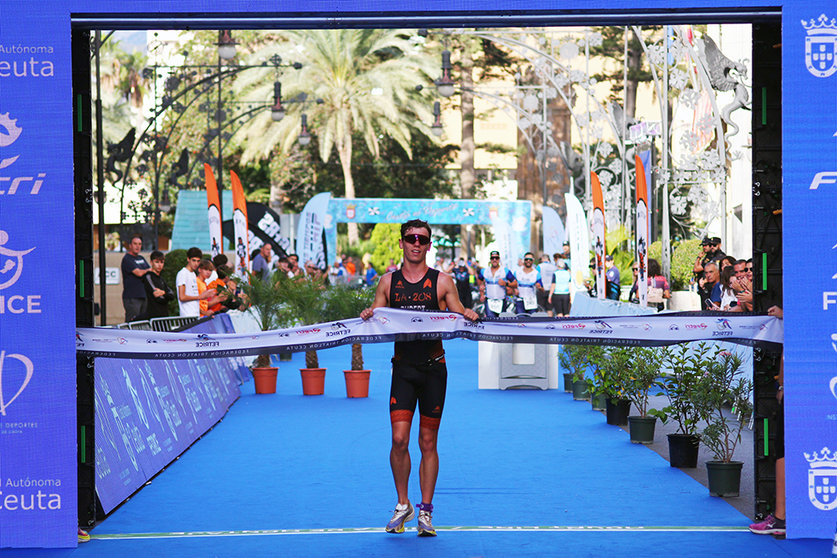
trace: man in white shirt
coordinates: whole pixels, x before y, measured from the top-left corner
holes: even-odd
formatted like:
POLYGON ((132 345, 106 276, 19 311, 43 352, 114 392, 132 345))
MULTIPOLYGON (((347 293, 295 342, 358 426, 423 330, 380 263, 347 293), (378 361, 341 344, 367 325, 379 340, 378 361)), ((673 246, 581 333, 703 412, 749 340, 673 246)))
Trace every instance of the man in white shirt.
POLYGON ((202 293, 199 293, 197 282, 196 271, 200 262, 202 257, 202 253, 200 249, 196 247, 192 247, 187 252, 187 259, 186 266, 177 273, 176 280, 176 284, 180 316, 189 316, 200 317, 200 300, 215 296, 216 292, 215 289, 208 289, 202 293))
POLYGON ((552 263, 548 254, 542 254, 540 263, 536 266, 541 278, 543 289, 536 291, 539 306, 547 309, 549 316, 553 316, 553 309, 548 300, 548 292, 552 284, 555 271, 558 269, 556 265, 552 263))

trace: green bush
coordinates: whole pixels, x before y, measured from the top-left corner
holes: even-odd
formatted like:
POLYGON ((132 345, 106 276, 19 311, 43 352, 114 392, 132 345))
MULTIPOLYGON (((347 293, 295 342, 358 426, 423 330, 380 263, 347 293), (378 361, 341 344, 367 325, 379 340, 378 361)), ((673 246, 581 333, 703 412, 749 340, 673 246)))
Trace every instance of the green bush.
POLYGON ((658 261, 662 265, 662 244, 659 240, 654 242, 648 247, 647 254, 647 259, 654 259, 658 261))
POLYGON ((170 316, 179 316, 179 307, 177 297, 176 275, 186 264, 186 250, 180 249, 170 251, 166 254, 165 263, 161 276, 165 282, 175 293, 175 299, 169 302, 168 309, 170 316))
POLYGON ((370 237, 370 243, 372 243, 371 261, 372 265, 379 274, 382 274, 390 264, 390 258, 397 263, 402 259, 402 252, 398 244, 400 237, 400 224, 388 223, 379 223, 374 228, 370 237))
POLYGON ((702 252, 701 244, 699 239, 691 239, 680 242, 673 252, 672 257, 671 268, 672 290, 686 290, 693 276, 693 269, 694 263, 697 258, 702 252))

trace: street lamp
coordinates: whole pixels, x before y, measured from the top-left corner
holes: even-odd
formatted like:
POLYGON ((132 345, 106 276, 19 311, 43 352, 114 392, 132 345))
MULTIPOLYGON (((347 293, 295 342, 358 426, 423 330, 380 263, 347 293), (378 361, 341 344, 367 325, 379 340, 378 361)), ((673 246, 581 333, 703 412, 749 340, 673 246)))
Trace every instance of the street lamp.
POLYGON ((441 120, 441 115, 440 102, 435 100, 433 107, 434 122, 431 127, 431 130, 434 136, 439 137, 443 134, 443 126, 441 120))
POLYGON ((298 137, 298 141, 301 146, 306 146, 310 144, 311 140, 311 136, 309 132, 307 126, 307 114, 301 114, 301 131, 298 137))
POLYGON ((440 78, 435 81, 437 91, 441 96, 446 98, 451 97, 454 93, 454 83, 451 74, 452 67, 450 59, 451 52, 446 49, 442 51, 442 74, 440 78))
POLYGON ((222 60, 231 60, 235 55, 237 42, 233 39, 229 30, 219 30, 219 39, 217 44, 218 48, 218 54, 222 60))
POLYGON ((274 84, 274 103, 271 108, 271 119, 275 122, 281 121, 285 115, 285 110, 282 104, 281 84, 278 80, 274 84))

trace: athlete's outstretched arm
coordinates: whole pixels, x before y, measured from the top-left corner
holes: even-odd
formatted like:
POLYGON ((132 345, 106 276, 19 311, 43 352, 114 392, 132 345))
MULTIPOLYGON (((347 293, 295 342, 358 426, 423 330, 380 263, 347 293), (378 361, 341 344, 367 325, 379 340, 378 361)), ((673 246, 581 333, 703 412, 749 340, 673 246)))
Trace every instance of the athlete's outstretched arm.
POLYGON ((389 306, 389 293, 391 282, 391 273, 387 273, 380 278, 377 286, 372 306, 361 311, 360 317, 365 320, 372 316, 374 308, 389 306))
POLYGON ((439 279, 440 302, 444 300, 445 309, 462 314, 467 320, 475 321, 479 319, 479 315, 470 308, 465 309, 460 300, 457 289, 451 277, 446 275, 440 274, 439 279))

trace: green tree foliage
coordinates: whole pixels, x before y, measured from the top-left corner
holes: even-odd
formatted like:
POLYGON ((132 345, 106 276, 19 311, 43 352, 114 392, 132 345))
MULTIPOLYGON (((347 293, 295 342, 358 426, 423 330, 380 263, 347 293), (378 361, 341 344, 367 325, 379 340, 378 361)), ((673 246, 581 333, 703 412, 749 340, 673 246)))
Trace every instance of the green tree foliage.
POLYGON ((694 263, 697 258, 702 252, 701 244, 699 239, 691 239, 682 241, 676 246, 672 254, 671 270, 672 280, 672 290, 682 290, 687 288, 693 276, 693 269, 694 263))
POLYGON ((374 268, 381 274, 390 264, 391 259, 397 264, 402 260, 403 253, 399 246, 398 242, 400 238, 400 224, 389 223, 376 224, 370 236, 370 241, 374 246, 374 250, 371 255, 371 262, 374 268))
MULTIPOLYGON (((176 276, 179 271, 184 268, 187 261, 186 254, 186 250, 180 249, 170 251, 166 254, 164 267, 161 273, 161 276, 165 282, 177 295, 176 276)), ((168 311, 170 316, 175 316, 179 315, 179 305, 176 296, 175 300, 169 301, 168 306, 168 311)))
MULTIPOLYGON (((600 46, 591 47, 590 51, 591 55, 607 59, 603 67, 603 71, 592 76, 597 80, 608 84, 611 92, 609 100, 623 105, 625 79, 624 68, 626 62, 624 50, 624 45, 626 29, 622 27, 602 27, 594 30, 602 34, 602 42, 600 46)), ((640 42, 632 28, 628 33, 627 84, 627 102, 625 108, 626 114, 630 117, 635 117, 636 99, 638 85, 643 82, 650 82, 653 78, 640 42)), ((650 27, 643 30, 659 34, 660 27, 650 27)))

